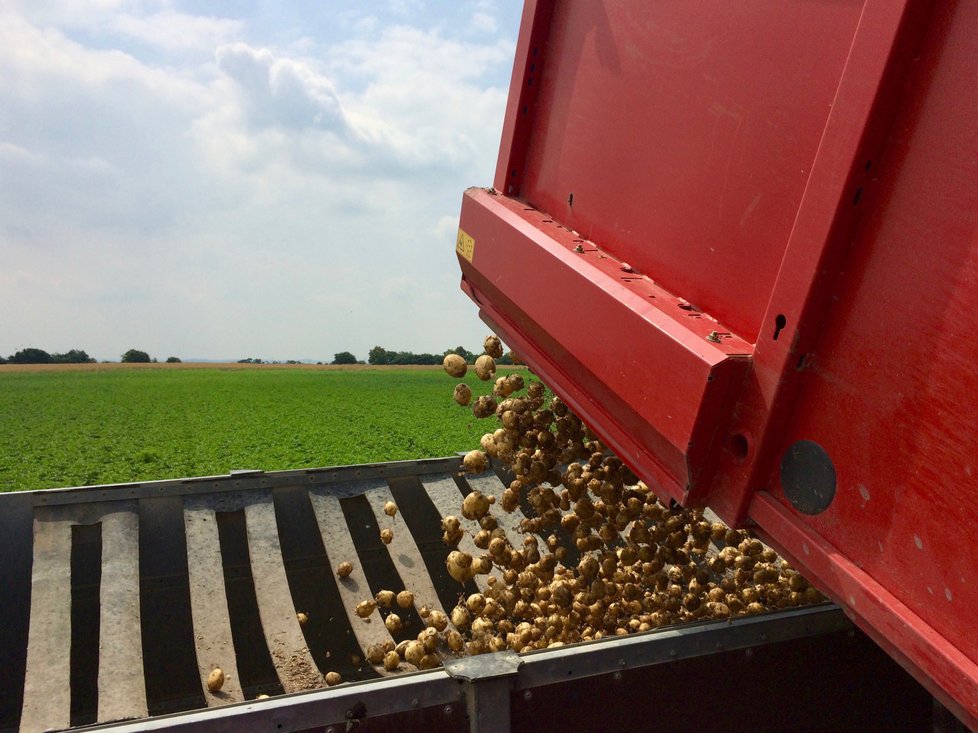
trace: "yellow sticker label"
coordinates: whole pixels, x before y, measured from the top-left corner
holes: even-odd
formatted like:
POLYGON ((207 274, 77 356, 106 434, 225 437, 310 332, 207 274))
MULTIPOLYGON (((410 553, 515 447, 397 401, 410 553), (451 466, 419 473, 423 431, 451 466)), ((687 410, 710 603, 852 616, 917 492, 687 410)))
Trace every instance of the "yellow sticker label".
POLYGON ((475 239, 460 228, 458 231, 456 246, 456 252, 462 256, 470 262, 472 262, 473 258, 475 243, 475 239))

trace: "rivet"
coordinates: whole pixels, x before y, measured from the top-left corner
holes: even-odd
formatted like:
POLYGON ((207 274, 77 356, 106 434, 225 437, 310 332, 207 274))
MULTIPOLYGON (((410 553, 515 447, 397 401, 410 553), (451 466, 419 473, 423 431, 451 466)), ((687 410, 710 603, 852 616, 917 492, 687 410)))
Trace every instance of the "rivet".
POLYGON ((717 331, 713 330, 706 336, 706 340, 716 343, 720 343, 721 339, 717 331))

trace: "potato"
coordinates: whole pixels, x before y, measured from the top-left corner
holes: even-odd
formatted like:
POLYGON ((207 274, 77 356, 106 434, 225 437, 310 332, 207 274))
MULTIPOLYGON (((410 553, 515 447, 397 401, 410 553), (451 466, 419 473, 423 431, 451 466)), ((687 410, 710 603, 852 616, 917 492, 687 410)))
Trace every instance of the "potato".
POLYGON ((393 613, 389 613, 385 620, 385 626, 391 634, 395 634, 401 631, 403 627, 403 623, 399 615, 393 613))
POLYGON ((351 562, 345 561, 340 564, 337 569, 337 575, 341 578, 345 578, 349 576, 353 570, 353 566, 351 562))
POLYGON ((493 377, 496 371, 496 365, 493 357, 486 354, 476 358, 475 367, 476 374, 481 381, 490 381, 493 377))
POLYGON ((334 671, 329 671, 325 676, 325 681, 328 686, 334 686, 342 682, 342 678, 340 674, 334 671))
POLYGON ((451 376, 456 378, 460 378, 464 376, 467 370, 467 365, 464 358, 456 354, 449 354, 444 357, 443 366, 446 372, 451 376))
POLYGON ((368 600, 364 600, 357 604, 356 608, 356 612, 359 617, 366 619, 373 613, 376 608, 376 602, 372 599, 368 600))
POLYGON ((497 406, 497 402, 490 395, 483 395, 477 398, 472 408, 473 414, 476 418, 481 419, 487 418, 491 416, 496 412, 497 406))
MULTIPOLYGON (((467 519, 474 520, 478 520, 485 516, 488 512, 491 504, 490 499, 479 490, 473 490, 464 498, 462 506, 462 514, 467 519)), ((472 468, 468 466, 465 468, 472 473, 481 473, 486 470, 486 465, 479 466, 480 460, 483 464, 487 463, 485 456, 478 451, 473 451, 467 454, 463 462, 464 466, 467 460, 472 468), (470 462, 469 458, 473 453, 477 454, 470 462)))
POLYGON ((447 569, 452 578, 462 584, 473 577, 471 566, 473 560, 470 554, 456 550, 449 553, 446 562, 447 569))
POLYGON ((445 631, 448 625, 448 618, 446 614, 441 611, 435 610, 433 609, 426 620, 429 626, 440 632, 445 631))
POLYGON ((462 466, 465 471, 469 473, 478 474, 485 472, 488 467, 488 459, 485 453, 479 450, 474 450, 467 453, 462 460, 462 466))
POLYGON ((451 623, 458 629, 463 629, 463 630, 469 626, 471 622, 471 615, 469 611, 465 606, 460 605, 455 607, 451 613, 451 623))
POLYGON ((407 590, 403 590, 396 595, 396 602, 399 607, 407 609, 414 605, 414 596, 412 592, 407 590))
POLYGON ((389 608, 395 602, 396 594, 390 590, 381 590, 375 595, 375 599, 378 605, 385 608, 389 608))
POLYGON ((384 512, 388 517, 393 517, 397 514, 398 510, 397 504, 393 501, 387 501, 384 505, 384 512))
POLYGON ((215 693, 221 690, 225 682, 225 675, 223 671, 220 667, 215 667, 208 676, 206 683, 207 688, 210 692, 215 693))
POLYGON ((385 670, 389 672, 397 670, 400 665, 401 659, 397 652, 393 650, 386 652, 383 658, 383 665, 385 670))
POLYGON ((501 358, 504 352, 502 344, 499 338, 494 335, 490 335, 485 338, 483 346, 486 354, 496 359, 501 358))
POLYGON ((456 385, 453 392, 453 398, 455 402, 461 406, 466 406, 470 404, 472 396, 472 391, 470 387, 463 383, 456 385))
POLYGON ((378 665, 383 663, 384 658, 386 651, 383 645, 378 643, 376 643, 368 646, 366 653, 368 662, 373 665, 378 665))
POLYGON ((420 664, 421 659, 424 655, 424 649, 423 644, 417 641, 410 641, 405 647, 403 656, 405 661, 416 666, 420 664))
POLYGON ((393 530, 389 528, 386 528, 380 531, 380 538, 384 544, 389 544, 392 542, 394 535, 393 530))

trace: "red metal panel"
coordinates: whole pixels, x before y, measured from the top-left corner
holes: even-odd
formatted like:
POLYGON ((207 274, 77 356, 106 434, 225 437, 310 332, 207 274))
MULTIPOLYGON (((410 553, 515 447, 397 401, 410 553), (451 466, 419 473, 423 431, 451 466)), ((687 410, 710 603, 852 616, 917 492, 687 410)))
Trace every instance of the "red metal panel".
POLYGON ((726 333, 717 344, 707 338, 717 324, 683 308, 680 301, 554 221, 516 200, 473 188, 464 197, 460 226, 463 232, 478 232, 469 258, 459 254, 467 291, 482 307, 483 315, 589 423, 602 426, 604 434, 633 468, 656 478, 657 484, 677 500, 688 500, 688 492, 701 480, 708 483, 710 451, 746 370, 750 344, 726 333), (551 273, 545 290, 540 287, 538 273, 551 273))
MULTIPOLYGON (((872 164, 875 179, 864 191, 865 214, 844 273, 831 290, 833 303, 802 385, 790 427, 776 445, 779 451, 799 439, 817 440, 832 459, 838 479, 837 495, 826 511, 815 516, 800 515, 785 499, 776 473, 767 483, 785 507, 783 519, 828 542, 834 563, 848 563, 867 575, 913 615, 902 628, 887 627, 879 617, 872 621, 891 646, 901 646, 908 657, 953 694, 978 727, 978 550, 973 539, 978 522, 978 418, 971 402, 976 386, 978 343, 970 326, 978 309, 978 117, 972 82, 978 70, 974 30, 978 25, 978 5, 971 3, 946 4, 932 22, 889 142, 872 164), (943 665, 948 646, 958 649, 967 664, 943 665)), ((755 512, 756 500, 750 515, 771 532, 775 529, 755 512)), ((780 539, 795 554, 801 553, 787 534, 780 539)))
POLYGON ((477 242, 472 258, 461 258, 464 288, 479 303, 482 314, 641 476, 680 501, 708 503, 729 522, 754 521, 904 665, 940 691, 971 725, 978 723, 978 554, 967 533, 978 521, 978 421, 966 401, 975 386, 978 343, 966 330, 978 308, 978 123, 971 82, 978 73, 978 5, 946 2, 933 17, 927 0, 872 0, 828 3, 540 2, 526 14, 496 182, 502 196, 468 192, 461 227, 477 242), (796 440, 819 443, 834 463, 837 491, 827 510, 815 516, 800 514, 785 496, 777 465, 796 440), (715 353, 701 351, 704 327, 731 334, 715 353), (720 385, 705 380, 724 364, 729 371, 720 385), (627 260, 629 279, 615 272, 627 260), (700 307, 678 312, 687 300, 700 307))
POLYGON ((862 9, 862 0, 822 3, 773 0, 734 3, 676 0, 664 2, 558 2, 553 13, 520 196, 703 309, 747 340, 755 341, 862 9))

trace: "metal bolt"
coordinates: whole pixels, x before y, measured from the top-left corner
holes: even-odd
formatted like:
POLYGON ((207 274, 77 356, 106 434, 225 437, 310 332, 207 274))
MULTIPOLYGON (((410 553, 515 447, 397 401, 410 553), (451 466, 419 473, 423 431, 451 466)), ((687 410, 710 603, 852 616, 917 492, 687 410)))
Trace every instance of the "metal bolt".
POLYGON ((622 674, 620 671, 616 671, 613 675, 614 680, 617 681, 621 680, 622 676, 622 674))
POLYGON ((720 343, 721 339, 717 331, 713 330, 706 336, 706 340, 716 343, 720 343))
POLYGON ((528 690, 524 691, 523 696, 524 700, 529 701, 531 700, 533 695, 531 690, 528 690))
POLYGON ((420 706, 420 702, 418 698, 413 698, 411 702, 412 707, 418 707, 420 706))
POLYGON ((573 250, 577 253, 582 253, 584 252, 584 248, 582 244, 577 244, 573 250))
POLYGON ((621 271, 628 272, 628 273, 633 272, 633 269, 631 265, 627 263, 623 262, 620 266, 621 271))
POLYGON ((453 708, 452 705, 446 705, 443 709, 443 713, 446 717, 451 716, 453 712, 453 708))

